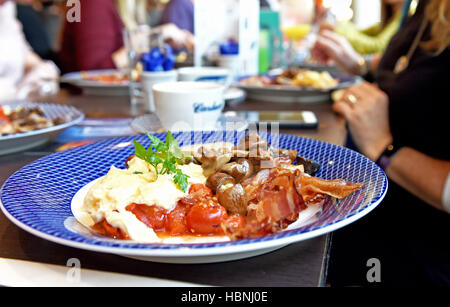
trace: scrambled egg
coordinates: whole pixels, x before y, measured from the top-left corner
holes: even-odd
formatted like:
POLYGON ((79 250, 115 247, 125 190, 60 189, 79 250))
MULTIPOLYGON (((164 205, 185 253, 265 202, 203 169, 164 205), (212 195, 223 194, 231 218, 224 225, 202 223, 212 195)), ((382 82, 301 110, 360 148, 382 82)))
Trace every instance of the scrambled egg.
POLYGON ((339 81, 335 79, 326 71, 320 72, 308 70, 301 70, 295 77, 292 81, 292 85, 308 86, 320 89, 325 89, 334 87, 338 85, 339 81))
MULTIPOLYGON (((135 157, 128 162, 129 168, 124 170, 112 166, 109 172, 103 177, 97 180, 88 191, 83 204, 76 212, 77 219, 86 226, 90 227, 104 219, 110 224, 123 230, 134 240, 144 242, 160 242, 154 231, 138 220, 135 215, 125 209, 129 205, 133 203, 159 206, 169 211, 173 209, 177 204, 178 200, 187 194, 179 189, 173 180, 173 175, 166 174, 157 176, 155 170, 152 165, 141 159, 135 157)), ((201 166, 193 163, 177 166, 185 175, 189 176, 188 180, 188 184, 200 183, 204 184, 207 178, 203 176, 203 170, 201 166)))

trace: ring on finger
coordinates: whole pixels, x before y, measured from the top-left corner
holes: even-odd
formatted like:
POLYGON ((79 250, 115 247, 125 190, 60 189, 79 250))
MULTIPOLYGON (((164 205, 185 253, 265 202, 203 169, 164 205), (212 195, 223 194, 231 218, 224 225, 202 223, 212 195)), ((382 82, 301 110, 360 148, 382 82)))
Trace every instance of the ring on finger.
POLYGON ((348 95, 346 100, 352 105, 356 104, 358 99, 357 98, 355 95, 351 94, 348 95))

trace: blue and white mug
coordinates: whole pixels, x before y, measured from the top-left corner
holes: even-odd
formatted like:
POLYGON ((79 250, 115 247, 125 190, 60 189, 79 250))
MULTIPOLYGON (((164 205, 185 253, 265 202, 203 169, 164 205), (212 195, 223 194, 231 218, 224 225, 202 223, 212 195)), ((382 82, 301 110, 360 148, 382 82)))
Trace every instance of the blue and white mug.
POLYGON ((224 86, 214 82, 203 82, 179 81, 175 82, 160 83, 153 86, 153 91, 156 113, 160 120, 162 125, 168 130, 172 131, 205 130, 214 130, 224 107, 224 86))
POLYGON ((199 67, 184 67, 178 69, 178 81, 186 81, 209 82, 213 82, 218 83, 226 87, 231 83, 231 74, 229 69, 220 67, 203 67, 197 66, 199 67))

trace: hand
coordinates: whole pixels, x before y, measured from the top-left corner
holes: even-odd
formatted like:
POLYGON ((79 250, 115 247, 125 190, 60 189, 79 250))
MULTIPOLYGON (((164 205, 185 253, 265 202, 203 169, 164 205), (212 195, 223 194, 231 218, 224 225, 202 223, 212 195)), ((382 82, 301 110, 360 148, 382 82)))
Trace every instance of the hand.
POLYGON ((334 30, 336 26, 334 24, 327 22, 321 22, 319 26, 319 33, 327 30, 330 31, 334 31, 334 30))
POLYGON ((355 143, 361 152, 374 162, 384 150, 392 141, 392 135, 390 131, 388 112, 388 108, 389 100, 387 95, 377 87, 367 82, 364 82, 349 88, 345 91, 341 98, 333 104, 333 110, 344 117, 348 124, 349 130, 355 143))
POLYGON ((170 45, 176 49, 186 48, 191 51, 194 47, 194 38, 193 34, 186 30, 180 29, 175 24, 169 23, 171 24, 165 24, 161 26, 162 33, 164 40, 170 44, 170 45))
POLYGON ((59 70, 53 62, 49 61, 40 61, 32 67, 25 75, 17 87, 16 99, 25 99, 29 97, 34 95, 41 96, 45 96, 52 95, 57 93, 59 89, 59 84, 58 80, 59 74, 59 70))
POLYGON ((128 68, 128 60, 129 62, 127 51, 125 47, 123 47, 121 48, 112 54, 112 56, 111 56, 116 68, 123 69, 128 68))
POLYGON ((318 34, 312 53, 323 61, 328 62, 333 61, 339 69, 347 73, 354 74, 361 74, 361 64, 364 60, 361 55, 356 52, 348 41, 343 37, 329 30, 323 30, 318 34))

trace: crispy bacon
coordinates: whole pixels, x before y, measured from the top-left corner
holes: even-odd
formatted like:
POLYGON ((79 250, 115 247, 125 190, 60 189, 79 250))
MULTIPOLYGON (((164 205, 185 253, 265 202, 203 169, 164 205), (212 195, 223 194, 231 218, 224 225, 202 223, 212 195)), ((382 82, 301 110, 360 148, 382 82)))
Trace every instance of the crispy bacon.
POLYGON ((262 203, 262 207, 265 215, 275 221, 281 220, 292 214, 297 213, 303 203, 303 199, 297 192, 294 184, 295 176, 294 172, 282 170, 282 171, 276 167, 269 177, 269 180, 262 185, 257 196, 257 200, 262 203))
POLYGON ((285 228, 296 219, 301 211, 305 209, 310 205, 323 202, 327 197, 344 198, 362 187, 363 183, 352 183, 341 179, 331 180, 327 180, 307 175, 298 169, 288 169, 281 167, 274 167, 276 168, 262 170, 252 177, 243 182, 245 192, 249 202, 245 225, 242 228, 230 230, 229 226, 227 233, 231 238, 248 238, 276 232, 285 228))
POLYGON ((314 198, 319 194, 323 194, 331 196, 340 199, 344 198, 352 193, 357 191, 362 187, 363 183, 354 183, 346 181, 342 179, 326 180, 321 178, 315 177, 307 176, 303 174, 296 177, 295 182, 295 186, 298 192, 303 198, 305 202, 307 202, 314 198))

